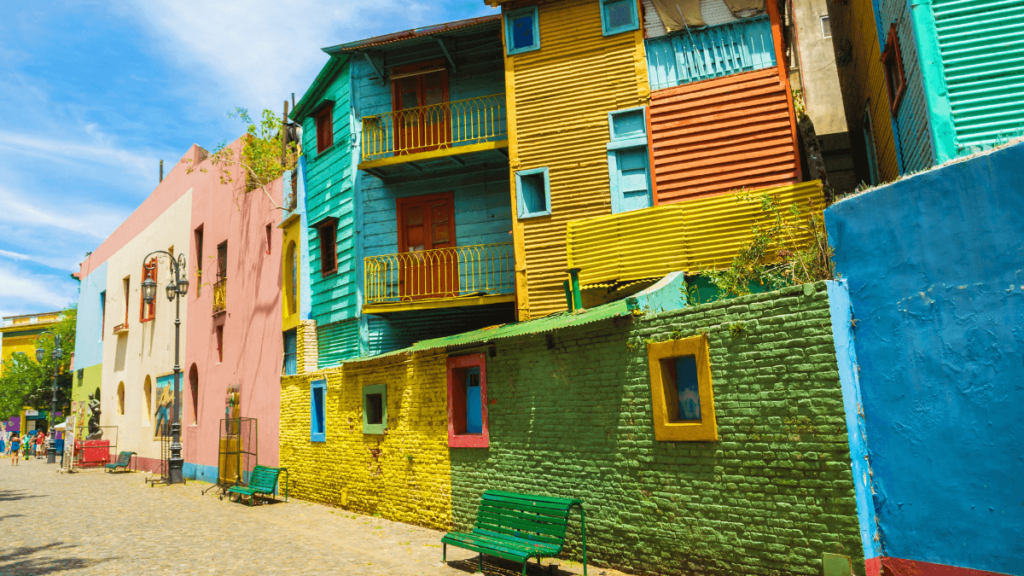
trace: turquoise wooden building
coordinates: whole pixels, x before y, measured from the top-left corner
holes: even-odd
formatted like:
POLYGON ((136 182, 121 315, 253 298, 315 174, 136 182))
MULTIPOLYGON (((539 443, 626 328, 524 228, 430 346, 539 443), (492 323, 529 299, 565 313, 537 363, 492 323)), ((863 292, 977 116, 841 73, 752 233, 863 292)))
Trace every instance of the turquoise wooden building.
POLYGON ((417 341, 514 321, 514 256, 500 16, 489 16, 387 35, 324 49, 332 57, 291 116, 303 126, 303 167, 312 318, 317 324, 320 368, 352 357, 378 354, 405 347, 417 341))
MULTIPOLYGON (((901 175, 919 171, 948 160, 994 146, 1024 134, 1024 0, 928 0, 921 2, 906 0, 874 0, 874 10, 901 175)), ((849 42, 864 41, 856 38, 836 39, 837 60, 842 63, 849 42)), ((850 9, 843 3, 832 3, 830 11, 850 9)))

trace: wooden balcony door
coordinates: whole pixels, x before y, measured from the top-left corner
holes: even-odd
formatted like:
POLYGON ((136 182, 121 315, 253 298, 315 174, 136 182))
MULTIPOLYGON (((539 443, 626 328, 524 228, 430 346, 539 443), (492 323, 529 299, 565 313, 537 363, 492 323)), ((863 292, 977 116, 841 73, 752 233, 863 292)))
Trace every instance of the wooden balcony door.
POLYGON ((409 66, 397 67, 392 72, 393 81, 394 139, 394 147, 395 155, 408 154, 433 150, 449 144, 451 140, 451 113, 446 107, 433 105, 449 102, 448 78, 442 62, 434 61, 409 66), (403 114, 399 111, 417 109, 403 114))
POLYGON ((457 296, 459 292, 457 253, 453 250, 439 250, 456 247, 453 192, 397 199, 399 250, 399 294, 402 299, 437 298, 457 296))

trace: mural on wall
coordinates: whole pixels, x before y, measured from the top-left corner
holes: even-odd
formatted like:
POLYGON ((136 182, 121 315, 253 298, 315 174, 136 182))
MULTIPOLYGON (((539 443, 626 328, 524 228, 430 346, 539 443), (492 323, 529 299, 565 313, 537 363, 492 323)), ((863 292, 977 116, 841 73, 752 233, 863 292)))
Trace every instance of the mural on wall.
MULTIPOLYGON (((156 423, 154 427, 154 438, 171 437, 171 416, 174 400, 174 389, 172 385, 174 382, 174 375, 167 375, 157 378, 156 383, 157 392, 156 397, 156 423)), ((177 416, 177 421, 181 423, 182 407, 183 402, 179 401, 177 416)), ((180 399, 180 381, 178 387, 180 399)))

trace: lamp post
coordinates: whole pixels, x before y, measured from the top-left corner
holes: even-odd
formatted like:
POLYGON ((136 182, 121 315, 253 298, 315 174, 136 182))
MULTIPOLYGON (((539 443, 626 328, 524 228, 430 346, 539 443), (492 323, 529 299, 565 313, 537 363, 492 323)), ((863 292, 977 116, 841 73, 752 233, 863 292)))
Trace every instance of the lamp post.
MULTIPOLYGON (((180 298, 187 294, 188 286, 186 260, 184 254, 180 254, 176 261, 173 254, 161 250, 152 252, 144 258, 144 266, 147 271, 155 271, 160 255, 166 255, 170 261, 169 268, 172 277, 165 290, 168 301, 174 301, 176 306, 175 327, 175 345, 173 405, 171 419, 171 429, 172 439, 168 464, 168 484, 183 483, 183 460, 181 454, 182 447, 180 442, 181 426, 178 418, 180 403, 180 363, 179 359, 180 347, 180 298)), ((143 297, 146 304, 151 304, 155 301, 158 285, 148 273, 141 285, 143 297)))
MULTIPOLYGON (((56 447, 55 438, 54 419, 57 407, 57 361, 62 358, 63 352, 61 348, 62 342, 61 336, 52 332, 47 330, 39 334, 38 338, 48 334, 54 341, 54 347, 51 356, 54 361, 54 367, 52 385, 52 391, 51 408, 48 419, 49 423, 49 439, 47 451, 47 464, 54 464, 56 461, 56 447)), ((45 356, 45 352, 41 346, 36 349, 36 355, 37 361, 41 364, 45 356)))

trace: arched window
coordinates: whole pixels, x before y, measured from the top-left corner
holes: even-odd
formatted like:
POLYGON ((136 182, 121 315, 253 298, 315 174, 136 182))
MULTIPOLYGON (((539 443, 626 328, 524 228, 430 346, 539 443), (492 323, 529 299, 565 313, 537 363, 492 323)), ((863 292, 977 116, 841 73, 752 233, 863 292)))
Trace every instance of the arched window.
POLYGON ((192 424, 195 425, 198 423, 199 388, 199 379, 197 367, 194 363, 189 370, 189 377, 192 412, 192 424))
POLYGON ((124 415, 125 405, 125 387, 123 382, 119 382, 117 393, 118 411, 118 415, 124 415))
POLYGON ((152 400, 152 382, 151 377, 147 375, 145 380, 143 389, 144 395, 144 413, 142 419, 143 426, 147 426, 151 425, 151 418, 153 413, 152 400))
POLYGON ((298 253, 295 242, 293 241, 289 243, 286 255, 286 280, 287 284, 286 295, 289 314, 294 314, 297 310, 299 264, 298 259, 298 253))

